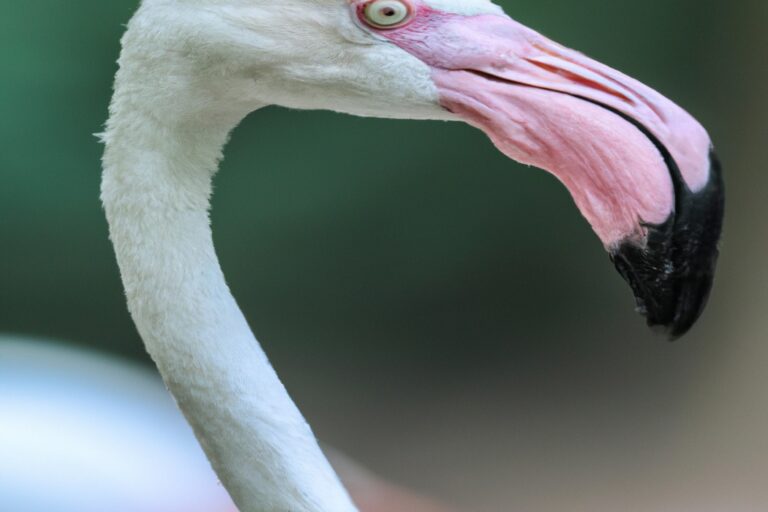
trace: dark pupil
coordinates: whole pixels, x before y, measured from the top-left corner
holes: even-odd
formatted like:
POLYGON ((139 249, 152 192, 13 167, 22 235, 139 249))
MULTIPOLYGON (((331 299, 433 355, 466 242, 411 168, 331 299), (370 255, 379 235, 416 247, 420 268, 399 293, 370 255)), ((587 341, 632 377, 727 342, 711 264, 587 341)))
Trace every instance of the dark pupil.
POLYGON ((381 14, 387 17, 391 17, 396 15, 396 11, 394 8, 390 7, 386 7, 381 9, 381 14))

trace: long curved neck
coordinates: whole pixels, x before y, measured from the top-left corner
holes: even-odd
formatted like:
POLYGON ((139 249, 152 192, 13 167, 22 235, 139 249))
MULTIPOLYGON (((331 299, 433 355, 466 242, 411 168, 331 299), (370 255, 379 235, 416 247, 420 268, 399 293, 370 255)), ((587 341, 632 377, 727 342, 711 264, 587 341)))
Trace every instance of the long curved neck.
POLYGON ((213 466, 242 512, 354 512, 355 508, 320 449, 310 429, 273 370, 229 290, 214 251, 208 214, 211 181, 230 130, 238 123, 244 112, 189 116, 183 120, 159 113, 129 96, 130 89, 119 78, 106 133, 102 196, 131 314, 146 345, 166 383, 195 432, 213 466))

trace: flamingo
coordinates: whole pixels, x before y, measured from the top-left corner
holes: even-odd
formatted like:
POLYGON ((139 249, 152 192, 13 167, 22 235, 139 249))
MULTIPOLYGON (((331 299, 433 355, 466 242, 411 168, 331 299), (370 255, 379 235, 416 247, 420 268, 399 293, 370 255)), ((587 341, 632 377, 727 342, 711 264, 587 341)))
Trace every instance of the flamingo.
MULTIPOLYGON (((690 114, 642 83, 548 39, 518 23, 487 0, 143 0, 125 33, 104 140, 102 199, 131 315, 148 351, 224 486, 241 512, 354 512, 356 507, 269 362, 227 286, 214 249, 209 218, 212 181, 229 134, 246 115, 270 104, 299 109, 326 109, 359 116, 463 121, 484 131, 504 155, 553 173, 569 190, 577 206, 634 292, 638 308, 650 325, 674 339, 686 333, 700 316, 710 292, 716 265, 724 204, 721 170, 707 132, 690 114)), ((371 158, 385 158, 388 141, 371 141, 371 158)))

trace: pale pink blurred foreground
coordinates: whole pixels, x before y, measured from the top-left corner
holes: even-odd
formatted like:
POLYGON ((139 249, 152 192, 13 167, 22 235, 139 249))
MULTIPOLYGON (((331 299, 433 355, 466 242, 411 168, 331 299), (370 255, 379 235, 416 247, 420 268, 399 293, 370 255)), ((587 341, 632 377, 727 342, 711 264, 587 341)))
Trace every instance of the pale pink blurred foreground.
MULTIPOLYGON (((0 339, 0 495, 2 499, 0 510, 18 512, 231 512, 237 510, 215 476, 191 432, 157 377, 144 369, 116 360, 37 341, 0 339)), ((337 453, 332 453, 333 459, 363 512, 438 512, 447 510, 425 499, 383 482, 337 453)))

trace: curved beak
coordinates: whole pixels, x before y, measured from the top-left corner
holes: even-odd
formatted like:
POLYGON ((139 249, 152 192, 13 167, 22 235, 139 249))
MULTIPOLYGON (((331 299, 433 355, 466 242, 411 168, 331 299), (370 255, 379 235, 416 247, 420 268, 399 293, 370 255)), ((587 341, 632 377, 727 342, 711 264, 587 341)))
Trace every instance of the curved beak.
POLYGON ((507 17, 498 15, 462 16, 420 7, 422 11, 410 26, 380 34, 429 65, 443 106, 460 118, 484 131, 499 149, 512 159, 548 170, 566 185, 577 205, 607 249, 618 270, 633 288, 639 312, 646 316, 649 324, 676 338, 686 333, 699 317, 708 299, 714 276, 724 209, 724 190, 720 167, 707 132, 693 117, 665 97, 637 81, 583 55, 559 45, 507 17))

